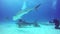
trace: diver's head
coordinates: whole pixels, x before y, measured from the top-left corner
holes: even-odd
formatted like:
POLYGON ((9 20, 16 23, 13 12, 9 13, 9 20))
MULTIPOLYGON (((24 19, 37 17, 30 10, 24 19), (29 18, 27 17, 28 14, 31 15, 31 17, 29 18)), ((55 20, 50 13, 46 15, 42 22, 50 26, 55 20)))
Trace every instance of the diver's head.
POLYGON ((17 20, 20 22, 23 22, 23 20, 21 19, 17 20))

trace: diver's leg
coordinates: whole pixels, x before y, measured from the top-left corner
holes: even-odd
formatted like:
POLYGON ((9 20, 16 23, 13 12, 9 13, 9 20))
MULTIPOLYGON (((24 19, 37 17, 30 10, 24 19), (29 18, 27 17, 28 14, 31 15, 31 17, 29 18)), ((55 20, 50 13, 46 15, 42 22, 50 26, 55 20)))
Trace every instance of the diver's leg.
POLYGON ((55 29, 60 29, 59 26, 59 24, 55 24, 55 29))

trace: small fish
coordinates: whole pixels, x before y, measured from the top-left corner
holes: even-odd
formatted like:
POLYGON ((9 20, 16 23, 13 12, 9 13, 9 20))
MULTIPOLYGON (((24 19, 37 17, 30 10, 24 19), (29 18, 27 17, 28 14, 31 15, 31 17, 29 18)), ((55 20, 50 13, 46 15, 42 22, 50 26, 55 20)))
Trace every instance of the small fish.
POLYGON ((8 18, 10 17, 5 17, 6 20, 10 19, 8 18))
POLYGON ((41 5, 42 4, 38 4, 35 8, 36 9, 38 9, 41 5))

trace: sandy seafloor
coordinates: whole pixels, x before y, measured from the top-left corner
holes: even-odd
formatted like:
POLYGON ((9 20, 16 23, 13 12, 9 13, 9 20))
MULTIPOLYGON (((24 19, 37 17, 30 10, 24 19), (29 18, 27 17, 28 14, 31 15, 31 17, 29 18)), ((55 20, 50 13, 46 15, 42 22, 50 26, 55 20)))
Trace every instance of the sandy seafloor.
POLYGON ((0 34, 60 34, 60 30, 58 29, 54 29, 54 25, 46 25, 40 24, 40 27, 35 27, 32 25, 30 26, 26 25, 28 26, 24 26, 20 28, 18 28, 18 25, 12 22, 3 22, 5 23, 1 22, 3 23, 0 22, 1 23, 0 26, 0 34))

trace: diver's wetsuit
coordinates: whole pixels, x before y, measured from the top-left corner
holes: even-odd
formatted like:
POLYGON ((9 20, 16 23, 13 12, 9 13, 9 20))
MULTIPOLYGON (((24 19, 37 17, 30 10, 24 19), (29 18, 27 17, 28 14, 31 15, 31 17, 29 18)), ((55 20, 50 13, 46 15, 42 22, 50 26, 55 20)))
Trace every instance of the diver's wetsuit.
POLYGON ((60 29, 59 26, 59 20, 55 19, 53 19, 54 24, 55 22, 55 27, 56 29, 60 29))

